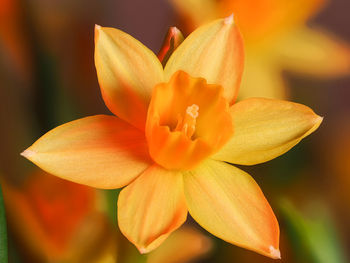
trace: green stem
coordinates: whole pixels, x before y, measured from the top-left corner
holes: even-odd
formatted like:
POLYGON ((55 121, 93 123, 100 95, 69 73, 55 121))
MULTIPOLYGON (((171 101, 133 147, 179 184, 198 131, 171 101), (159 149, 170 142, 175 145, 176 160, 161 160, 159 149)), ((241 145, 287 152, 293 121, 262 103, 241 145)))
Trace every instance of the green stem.
POLYGON ((5 210, 1 185, 0 186, 0 262, 7 263, 8 261, 8 253, 7 234, 7 227, 5 214, 5 210))

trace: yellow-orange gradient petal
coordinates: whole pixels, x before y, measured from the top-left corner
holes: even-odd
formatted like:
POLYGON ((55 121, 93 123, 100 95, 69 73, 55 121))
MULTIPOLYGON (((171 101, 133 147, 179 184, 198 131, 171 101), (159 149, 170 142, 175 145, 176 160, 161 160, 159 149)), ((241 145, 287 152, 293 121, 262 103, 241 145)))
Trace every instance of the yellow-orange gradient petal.
POLYGON ((184 38, 180 30, 175 27, 170 27, 165 38, 162 46, 158 54, 158 58, 161 62, 164 67, 165 65, 168 60, 170 56, 179 45, 183 42, 184 38))
POLYGON ((150 154, 155 162, 168 169, 190 169, 194 167, 204 159, 220 149, 232 135, 232 123, 228 103, 223 96, 223 90, 221 86, 207 84, 205 80, 201 78, 193 78, 183 71, 179 71, 174 74, 169 83, 161 83, 154 88, 151 102, 149 108, 146 127, 146 133, 150 154))
POLYGON ((144 129, 148 106, 151 96, 152 90, 155 84, 163 81, 163 69, 161 64, 153 52, 131 36, 117 29, 95 26, 95 64, 99 82, 103 98, 108 108, 119 117, 142 130, 144 129))
POLYGON ((233 166, 220 161, 208 160, 195 170, 183 172, 185 196, 190 214, 199 224, 211 233, 220 238, 226 241, 272 258, 280 258, 279 247, 279 227, 275 215, 256 182, 248 174, 233 166))
POLYGON ((234 127, 234 134, 227 144, 216 154, 211 158, 237 164, 251 165, 268 161, 275 158, 284 153, 294 146, 302 139, 316 130, 322 122, 322 117, 318 116, 308 107, 301 104, 280 100, 257 98, 251 98, 240 102, 234 105, 230 110, 234 127))
POLYGON ((184 198, 183 189, 183 181, 180 173, 166 170, 156 165, 149 168, 139 177, 133 182, 122 190, 119 196, 118 203, 118 222, 121 232, 138 248, 141 253, 148 253, 160 245, 168 236, 172 232, 182 225, 185 221, 187 216, 187 210, 184 198))
POLYGON ((151 162, 149 158, 146 141, 143 133, 137 129, 123 121, 113 116, 101 115, 97 115, 80 119, 64 124, 50 131, 44 135, 25 151, 21 154, 44 170, 59 177, 75 182, 99 188, 118 188, 124 186, 134 179, 140 174, 149 166, 151 162))
POLYGON ((180 228, 171 235, 169 237, 159 248, 149 254, 147 258, 147 263, 184 263, 191 262, 195 259, 197 259, 207 253, 212 247, 212 243, 209 237, 206 236, 194 228, 184 226, 180 228))
POLYGON ((234 21, 233 15, 224 19, 220 19, 199 28, 189 35, 179 47, 173 53, 165 67, 165 79, 167 82, 176 71, 182 70, 194 77, 201 77, 206 79, 209 84, 214 84, 221 85, 224 89, 224 95, 231 105, 234 101, 238 91, 243 71, 244 57, 244 50, 241 35, 234 21))

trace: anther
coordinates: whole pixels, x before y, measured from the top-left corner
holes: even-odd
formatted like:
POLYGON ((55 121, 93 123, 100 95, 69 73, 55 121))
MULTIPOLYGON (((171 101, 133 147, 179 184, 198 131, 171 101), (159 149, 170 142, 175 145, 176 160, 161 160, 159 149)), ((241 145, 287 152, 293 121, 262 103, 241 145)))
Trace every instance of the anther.
POLYGON ((196 119, 197 118, 199 113, 198 114, 199 106, 195 104, 192 105, 188 107, 187 106, 186 113, 189 115, 194 119, 196 119))
POLYGON ((181 115, 178 116, 178 122, 175 131, 180 131, 184 133, 190 140, 195 132, 196 122, 196 120, 199 115, 199 106, 195 104, 191 104, 193 105, 187 107, 185 115, 182 119, 181 115))

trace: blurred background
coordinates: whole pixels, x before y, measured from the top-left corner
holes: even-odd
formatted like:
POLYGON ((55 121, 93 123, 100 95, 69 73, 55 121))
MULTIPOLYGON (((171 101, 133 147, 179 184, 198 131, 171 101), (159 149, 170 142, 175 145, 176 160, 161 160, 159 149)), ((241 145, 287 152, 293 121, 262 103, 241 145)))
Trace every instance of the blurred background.
MULTIPOLYGON (((236 22, 240 26, 246 45, 246 66, 239 98, 262 96, 285 99, 305 104, 325 118, 319 130, 284 155, 268 163, 242 169, 249 172, 259 184, 275 212, 280 225, 282 262, 295 263, 344 263, 350 261, 350 39, 350 2, 346 0, 151 0, 0 0, 0 178, 6 211, 8 255, 9 262, 21 263, 30 262, 154 262, 273 262, 273 260, 229 244, 214 237, 202 229, 191 219, 156 251, 147 256, 141 255, 119 232, 116 220, 116 203, 119 190, 98 190, 65 181, 42 172, 19 154, 43 134, 54 127, 77 118, 103 113, 110 114, 101 98, 94 65, 94 24, 116 27, 132 35, 158 54, 169 26, 177 26, 186 36, 195 28, 208 21, 234 13, 236 22)), ((0 212, 0 225, 5 223, 0 212)), ((5 239, 0 236, 0 244, 5 239)))

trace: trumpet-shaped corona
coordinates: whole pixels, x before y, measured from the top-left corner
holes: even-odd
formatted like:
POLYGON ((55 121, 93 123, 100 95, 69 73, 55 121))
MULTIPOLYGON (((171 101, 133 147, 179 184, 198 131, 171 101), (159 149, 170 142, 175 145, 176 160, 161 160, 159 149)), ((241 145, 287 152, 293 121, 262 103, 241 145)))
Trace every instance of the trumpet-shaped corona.
POLYGON ((233 133, 233 128, 227 100, 223 96, 223 91, 221 86, 217 85, 207 84, 206 80, 201 78, 194 78, 182 71, 177 71, 172 77, 168 83, 162 83, 156 86, 154 89, 148 113, 146 125, 146 137, 148 141, 150 154, 155 162, 167 169, 184 170, 192 169, 203 160, 220 149, 233 133))

